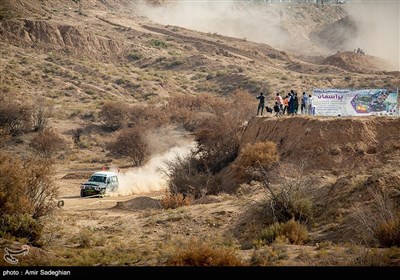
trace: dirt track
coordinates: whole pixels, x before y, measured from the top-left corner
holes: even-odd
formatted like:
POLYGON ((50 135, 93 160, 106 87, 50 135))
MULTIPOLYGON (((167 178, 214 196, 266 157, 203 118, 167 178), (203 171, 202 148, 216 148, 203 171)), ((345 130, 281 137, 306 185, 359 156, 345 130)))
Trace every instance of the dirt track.
POLYGON ((59 179, 55 181, 59 186, 59 200, 64 200, 64 206, 61 208, 65 211, 71 212, 78 211, 101 210, 109 210, 115 206, 119 202, 127 201, 140 196, 156 197, 160 196, 162 192, 155 192, 133 194, 124 196, 107 196, 102 198, 94 196, 95 197, 80 197, 80 184, 86 180, 82 179, 59 179))

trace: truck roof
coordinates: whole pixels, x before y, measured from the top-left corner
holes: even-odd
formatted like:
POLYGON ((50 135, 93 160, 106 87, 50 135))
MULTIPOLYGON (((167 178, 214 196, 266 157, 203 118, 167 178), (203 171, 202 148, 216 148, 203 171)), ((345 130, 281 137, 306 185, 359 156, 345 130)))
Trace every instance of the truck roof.
POLYGON ((116 176, 118 175, 114 172, 105 171, 101 171, 99 172, 95 172, 92 176, 94 175, 99 176, 109 177, 112 176, 116 176))

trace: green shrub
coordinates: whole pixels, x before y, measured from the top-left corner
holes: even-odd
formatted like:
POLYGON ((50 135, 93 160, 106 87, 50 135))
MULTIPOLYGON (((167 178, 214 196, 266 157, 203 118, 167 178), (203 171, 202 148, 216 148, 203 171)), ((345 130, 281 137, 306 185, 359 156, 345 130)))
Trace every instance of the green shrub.
POLYGON ((293 219, 283 223, 274 223, 270 225, 261 231, 259 238, 266 244, 272 244, 276 240, 278 236, 283 236, 292 244, 300 245, 304 243, 308 238, 308 231, 305 225, 301 224, 293 219))
POLYGON ((149 43, 150 46, 158 48, 166 48, 168 46, 167 43, 164 42, 164 41, 156 39, 152 39, 149 43))
POLYGON ((282 190, 272 199, 273 211, 274 218, 281 222, 285 222, 291 219, 295 219, 297 221, 307 222, 313 219, 313 206, 312 202, 309 197, 304 197, 302 192, 298 190, 282 190))
POLYGON ((25 213, 26 214, 19 214, 13 215, 5 214, 0 217, 0 237, 3 237, 9 235, 19 238, 27 238, 29 242, 35 243, 40 238, 42 231, 42 225, 29 214, 25 213))
POLYGON ((170 62, 165 66, 168 68, 173 68, 177 66, 182 65, 184 62, 183 61, 174 59, 174 60, 170 62))
POLYGON ((264 229, 261 232, 259 238, 260 239, 266 244, 272 244, 275 240, 282 232, 282 224, 280 223, 273 223, 273 224, 268 226, 264 229))
POLYGON ((129 53, 127 57, 128 57, 129 60, 134 61, 139 60, 143 58, 143 55, 139 53, 134 52, 130 52, 132 53, 129 53))

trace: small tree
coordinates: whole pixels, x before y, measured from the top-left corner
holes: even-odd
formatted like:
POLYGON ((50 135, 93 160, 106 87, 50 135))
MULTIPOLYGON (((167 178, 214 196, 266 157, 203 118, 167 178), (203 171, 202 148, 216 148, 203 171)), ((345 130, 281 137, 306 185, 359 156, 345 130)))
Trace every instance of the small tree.
POLYGON ((60 137, 58 133, 51 129, 48 128, 38 133, 32 140, 30 145, 38 152, 44 156, 47 157, 51 157, 54 153, 65 145, 65 141, 60 137))
POLYGON ((238 154, 239 148, 239 142, 242 131, 230 116, 223 116, 206 120, 195 133, 195 139, 198 144, 198 148, 197 153, 199 157, 201 165, 201 169, 198 171, 203 171, 210 170, 214 175, 235 160, 238 154))
POLYGON ((122 131, 118 136, 115 142, 109 143, 107 147, 113 155, 118 156, 125 156, 129 157, 132 161, 133 166, 142 166, 149 156, 148 145, 145 141, 142 132, 137 128, 131 128, 122 131))
POLYGON ((72 135, 73 140, 76 145, 80 145, 79 144, 81 140, 81 137, 83 133, 83 129, 82 128, 78 128, 74 130, 73 131, 73 137, 72 135))
POLYGON ((32 206, 32 210, 31 213, 34 219, 36 219, 48 215, 54 208, 54 202, 58 194, 58 187, 54 184, 52 176, 53 176, 53 168, 51 160, 40 158, 30 158, 24 162, 25 173, 27 178, 26 194, 32 206))
POLYGON ((18 237, 23 237, 34 243, 39 239, 42 227, 40 223, 40 218, 47 215, 56 207, 55 200, 58 194, 58 188, 53 181, 52 164, 49 160, 41 158, 29 158, 23 161, 18 158, 0 154, 0 237, 6 234, 18 237))
POLYGON ((33 106, 32 107, 32 121, 33 129, 36 131, 43 131, 48 125, 49 119, 51 115, 51 108, 44 103, 44 100, 40 100, 33 106))
POLYGON ((0 126, 10 132, 11 136, 16 136, 26 131, 31 129, 32 126, 31 121, 31 108, 27 105, 19 104, 14 101, 10 101, 2 100, 2 104, 0 104, 0 126))
POLYGON ((114 131, 124 127, 126 127, 129 117, 129 106, 122 102, 106 102, 101 109, 100 114, 100 118, 106 130, 114 131))
POLYGON ((178 155, 172 160, 165 162, 165 167, 162 171, 168 176, 168 186, 170 193, 174 195, 181 194, 185 197, 188 196, 192 196, 196 199, 208 194, 216 194, 219 190, 215 176, 208 171, 201 171, 199 160, 198 160, 193 153, 190 157, 182 157, 178 155))

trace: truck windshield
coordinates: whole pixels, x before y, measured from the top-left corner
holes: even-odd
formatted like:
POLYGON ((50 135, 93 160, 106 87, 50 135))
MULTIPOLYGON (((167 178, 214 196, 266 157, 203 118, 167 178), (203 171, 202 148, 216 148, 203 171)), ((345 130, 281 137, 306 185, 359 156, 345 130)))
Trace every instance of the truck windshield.
POLYGON ((97 176, 93 175, 89 180, 89 181, 94 182, 98 182, 105 183, 106 181, 106 177, 102 176, 97 176))

